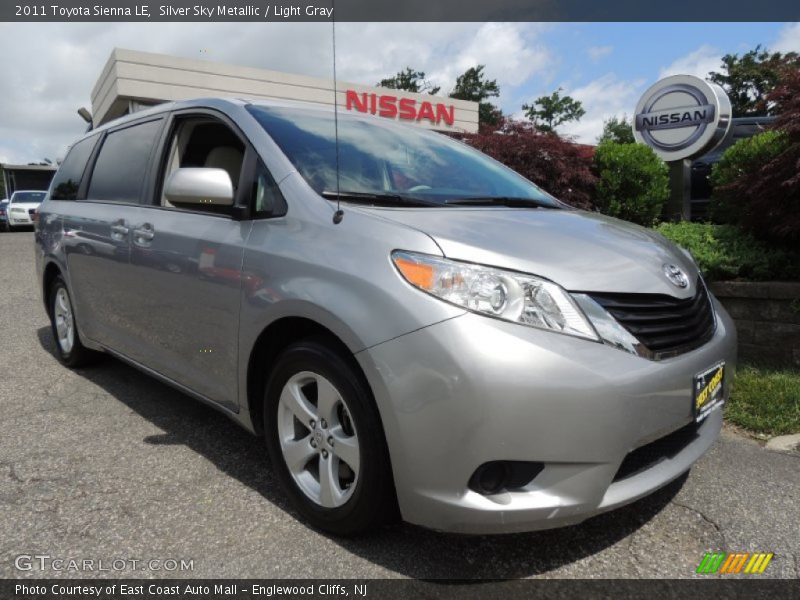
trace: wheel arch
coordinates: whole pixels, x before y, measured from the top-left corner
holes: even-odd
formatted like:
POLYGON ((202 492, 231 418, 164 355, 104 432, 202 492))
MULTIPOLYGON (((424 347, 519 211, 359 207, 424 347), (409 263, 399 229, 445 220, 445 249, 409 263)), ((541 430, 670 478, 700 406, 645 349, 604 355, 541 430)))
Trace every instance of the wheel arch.
POLYGON ((330 328, 309 317, 308 316, 284 316, 273 321, 263 328, 256 338, 248 357, 246 379, 246 396, 248 413, 254 430, 259 435, 263 435, 263 398, 265 387, 275 361, 279 354, 291 344, 310 337, 320 337, 341 352, 361 378, 372 394, 372 391, 365 373, 354 356, 354 349, 330 328))
POLYGON ((50 304, 49 300, 51 287, 58 276, 64 277, 63 273, 59 265, 54 261, 48 261, 43 269, 42 282, 42 289, 41 287, 43 301, 48 317, 52 317, 50 304))

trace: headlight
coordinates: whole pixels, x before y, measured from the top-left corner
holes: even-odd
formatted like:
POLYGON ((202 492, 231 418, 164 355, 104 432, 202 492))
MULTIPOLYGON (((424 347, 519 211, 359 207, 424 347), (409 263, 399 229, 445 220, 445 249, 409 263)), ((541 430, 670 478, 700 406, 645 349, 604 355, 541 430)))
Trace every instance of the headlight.
POLYGON ((25 209, 16 207, 11 209, 11 212, 18 213, 25 213, 26 211, 25 209))
POLYGON ((538 277, 421 254, 403 251, 393 251, 392 257, 393 262, 402 276, 412 285, 436 297, 474 312, 530 326, 598 341, 597 333, 569 294, 558 285, 538 277))

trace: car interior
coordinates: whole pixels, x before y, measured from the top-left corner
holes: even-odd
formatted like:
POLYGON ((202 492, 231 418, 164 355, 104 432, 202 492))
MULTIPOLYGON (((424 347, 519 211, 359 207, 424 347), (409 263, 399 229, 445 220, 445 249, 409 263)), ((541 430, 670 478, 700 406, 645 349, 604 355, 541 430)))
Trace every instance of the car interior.
MULTIPOLYGON (((169 177, 176 169, 191 167, 221 168, 228 172, 232 182, 235 196, 239 185, 245 150, 244 143, 225 125, 212 119, 189 119, 179 123, 171 141, 164 181, 168 181, 169 177)), ((230 214, 230 207, 222 206, 204 206, 203 212, 230 214)), ((198 210, 196 206, 181 206, 170 202, 164 194, 162 186, 161 205, 166 207, 187 208, 198 210)))

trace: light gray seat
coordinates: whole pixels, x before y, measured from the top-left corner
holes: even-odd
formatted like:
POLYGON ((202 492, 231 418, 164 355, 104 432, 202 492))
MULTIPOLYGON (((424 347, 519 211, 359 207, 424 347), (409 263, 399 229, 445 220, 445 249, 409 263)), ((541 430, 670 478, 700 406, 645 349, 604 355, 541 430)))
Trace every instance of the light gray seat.
POLYGON ((230 176, 234 189, 238 188, 239 179, 240 175, 243 158, 243 153, 239 150, 230 146, 220 146, 212 149, 206 158, 204 166, 210 168, 220 168, 226 170, 230 176))

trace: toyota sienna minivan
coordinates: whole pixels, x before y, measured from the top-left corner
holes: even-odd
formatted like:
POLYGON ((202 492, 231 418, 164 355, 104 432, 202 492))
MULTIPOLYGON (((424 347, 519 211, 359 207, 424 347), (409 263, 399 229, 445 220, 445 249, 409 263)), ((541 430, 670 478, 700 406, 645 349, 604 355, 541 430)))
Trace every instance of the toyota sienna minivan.
POLYGON ((60 361, 69 367, 83 366, 102 353, 110 354, 216 408, 265 440, 273 467, 300 513, 314 526, 343 535, 364 531, 394 517, 437 530, 476 533, 512 532, 564 526, 636 500, 682 475, 712 445, 720 430, 736 357, 736 334, 730 317, 708 290, 692 257, 653 231, 564 204, 519 175, 464 144, 437 133, 374 116, 341 114, 311 105, 212 99, 167 104, 128 116, 88 133, 70 148, 40 209, 36 232, 37 271, 60 361))

